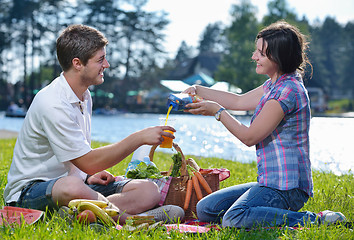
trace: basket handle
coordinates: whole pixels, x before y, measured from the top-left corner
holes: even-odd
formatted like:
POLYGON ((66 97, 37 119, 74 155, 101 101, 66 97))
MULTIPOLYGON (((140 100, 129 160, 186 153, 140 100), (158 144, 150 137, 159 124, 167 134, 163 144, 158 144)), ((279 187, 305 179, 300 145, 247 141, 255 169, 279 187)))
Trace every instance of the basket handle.
POLYGON ((149 157, 151 162, 153 162, 153 158, 154 154, 155 151, 158 146, 159 145, 153 145, 150 150, 149 157))
MULTIPOLYGON (((184 155, 181 149, 178 144, 173 142, 173 146, 176 151, 181 153, 181 157, 182 161, 180 170, 181 174, 187 182, 189 175, 187 169, 187 163, 184 155)), ((155 151, 158 146, 159 145, 153 145, 150 151, 149 156, 151 162, 153 162, 153 159, 155 151)))

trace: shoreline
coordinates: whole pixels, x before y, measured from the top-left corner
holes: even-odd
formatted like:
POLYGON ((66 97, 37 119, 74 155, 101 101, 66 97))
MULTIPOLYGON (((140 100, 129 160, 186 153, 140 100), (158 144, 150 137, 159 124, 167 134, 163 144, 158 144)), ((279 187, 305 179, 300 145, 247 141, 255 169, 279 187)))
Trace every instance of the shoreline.
POLYGON ((4 129, 0 129, 0 139, 6 139, 17 138, 18 134, 18 132, 14 131, 12 131, 4 129))
MULTIPOLYGON (((3 139, 13 139, 17 138, 18 134, 18 132, 4 129, 0 129, 0 140, 3 139)), ((338 175, 340 175, 353 174, 353 172, 349 173, 349 171, 343 171, 338 175)), ((328 173, 327 170, 315 169, 311 169, 313 170, 321 172, 328 173)), ((222 160, 232 161, 234 161, 229 159, 224 159, 222 160)), ((247 162, 241 162, 239 163, 243 163, 247 164, 247 162)), ((93 142, 101 142, 96 140, 96 141, 93 142)), ((336 174, 333 172, 336 176, 337 174, 336 174)), ((240 161, 235 161, 238 162, 240 161)), ((202 157, 201 155, 200 157, 202 157)))

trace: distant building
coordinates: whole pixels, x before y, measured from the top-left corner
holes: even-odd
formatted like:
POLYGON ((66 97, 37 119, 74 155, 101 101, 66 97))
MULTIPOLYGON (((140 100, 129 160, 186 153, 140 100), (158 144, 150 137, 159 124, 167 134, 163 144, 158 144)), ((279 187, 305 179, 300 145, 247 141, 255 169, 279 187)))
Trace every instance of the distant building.
POLYGON ((307 88, 310 100, 310 104, 311 108, 314 112, 325 112, 327 109, 327 105, 326 96, 324 92, 321 88, 317 87, 309 87, 307 88))
POLYGON ((168 91, 175 93, 181 92, 190 86, 190 85, 180 80, 162 80, 161 79, 160 84, 168 89, 168 91))
POLYGON ((314 112, 320 112, 320 113, 324 112, 328 109, 327 100, 327 95, 324 89, 318 82, 313 79, 309 80, 311 81, 305 83, 305 85, 309 95, 310 101, 311 110, 314 112))
POLYGON ((162 86, 163 86, 170 92, 176 93, 181 92, 190 86, 195 84, 204 86, 209 87, 212 89, 227 91, 230 91, 236 93, 241 93, 242 91, 241 89, 229 83, 225 82, 217 82, 211 77, 203 73, 199 73, 182 80, 161 80, 160 82, 162 86))
POLYGON ((188 59, 180 63, 172 70, 167 78, 167 79, 171 80, 176 79, 185 79, 196 74, 198 74, 202 73, 207 75, 213 77, 221 60, 221 54, 219 53, 207 52, 206 53, 202 53, 197 56, 193 58, 188 59))
POLYGON ((199 73, 194 75, 193 75, 183 80, 184 83, 191 85, 200 85, 204 86, 209 87, 213 86, 216 82, 212 77, 202 72, 199 73))
POLYGON ((242 93, 241 89, 226 82, 218 82, 213 78, 221 59, 221 53, 212 53, 203 53, 193 58, 188 59, 180 63, 171 71, 166 79, 160 80, 161 87, 153 89, 148 94, 144 96, 145 100, 142 102, 148 103, 147 109, 154 109, 154 111, 160 111, 165 112, 167 96, 171 93, 177 93, 181 92, 190 86, 196 84, 219 90, 229 91, 237 93, 242 93))

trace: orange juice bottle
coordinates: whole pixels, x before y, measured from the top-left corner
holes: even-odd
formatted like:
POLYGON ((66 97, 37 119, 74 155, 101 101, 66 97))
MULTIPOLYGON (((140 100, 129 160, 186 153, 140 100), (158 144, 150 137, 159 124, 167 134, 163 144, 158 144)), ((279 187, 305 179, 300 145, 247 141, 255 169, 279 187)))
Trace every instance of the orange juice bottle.
POLYGON ((196 95, 192 95, 194 96, 184 93, 181 93, 177 94, 170 94, 168 98, 167 105, 168 106, 172 106, 172 110, 178 111, 182 111, 186 109, 186 107, 185 106, 190 103, 198 102, 202 100, 202 98, 196 95))
MULTIPOLYGON (((161 148, 172 148, 173 143, 173 139, 168 137, 162 136, 164 140, 163 141, 160 145, 161 148)), ((168 130, 163 130, 166 132, 170 132, 168 133, 174 134, 173 132, 168 130)))
MULTIPOLYGON (((173 139, 168 137, 162 136, 164 140, 163 141, 160 145, 161 148, 172 148, 173 139)), ((168 118, 173 106, 171 105, 170 105, 167 112, 166 118, 164 122, 165 127, 168 123, 168 118)), ((174 134, 174 132, 168 130, 163 130, 166 132, 170 132, 168 133, 174 134)))

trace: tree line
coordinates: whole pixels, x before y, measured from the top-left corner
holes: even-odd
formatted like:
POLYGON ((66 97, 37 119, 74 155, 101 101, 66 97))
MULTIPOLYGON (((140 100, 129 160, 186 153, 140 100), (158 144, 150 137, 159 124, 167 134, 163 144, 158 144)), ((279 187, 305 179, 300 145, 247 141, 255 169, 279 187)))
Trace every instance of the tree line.
POLYGON ((28 107, 36 92, 57 76, 61 70, 56 59, 55 46, 56 38, 63 29, 70 24, 79 23, 90 25, 102 31, 109 40, 107 55, 111 67, 105 73, 105 83, 91 89, 96 107, 109 106, 125 109, 129 95, 137 91, 150 90, 159 86, 159 81, 167 77, 169 73, 178 63, 203 52, 218 52, 222 59, 213 77, 218 81, 225 81, 237 86, 246 91, 260 84, 265 80, 265 76, 260 76, 255 73, 255 65, 250 59, 255 47, 255 37, 261 28, 281 19, 296 25, 304 34, 309 36, 310 46, 308 54, 313 68, 307 71, 305 79, 308 83, 320 86, 334 96, 350 95, 354 93, 353 63, 354 49, 352 38, 354 34, 353 22, 349 22, 344 25, 338 23, 335 18, 327 17, 323 22, 317 21, 311 25, 305 17, 299 17, 289 9, 286 0, 270 0, 268 4, 268 12, 261 21, 257 21, 257 9, 247 0, 243 0, 238 4, 233 4, 230 10, 231 24, 227 26, 219 22, 210 23, 201 34, 198 48, 194 49, 183 42, 174 58, 170 59, 163 47, 165 40, 164 32, 169 23, 168 14, 163 11, 149 12, 143 9, 149 0, 0 0, 0 110, 5 109, 9 102, 23 100, 28 107))

